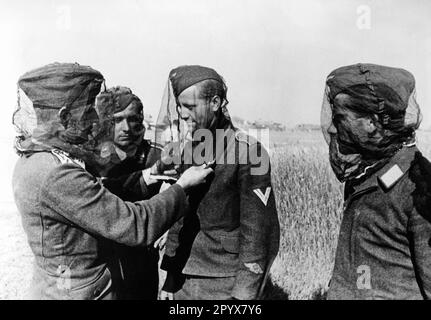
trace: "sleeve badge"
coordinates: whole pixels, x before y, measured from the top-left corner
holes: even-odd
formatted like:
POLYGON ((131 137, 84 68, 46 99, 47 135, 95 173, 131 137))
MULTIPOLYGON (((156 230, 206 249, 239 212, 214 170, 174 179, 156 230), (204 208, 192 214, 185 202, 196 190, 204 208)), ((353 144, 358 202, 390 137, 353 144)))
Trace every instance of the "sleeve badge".
POLYGON ((271 191, 271 187, 267 187, 264 193, 260 188, 258 188, 253 190, 253 191, 263 203, 266 207, 269 198, 270 196, 271 191))
POLYGON ((263 270, 262 269, 259 265, 258 263, 246 263, 244 264, 248 270, 256 274, 263 274, 263 270))

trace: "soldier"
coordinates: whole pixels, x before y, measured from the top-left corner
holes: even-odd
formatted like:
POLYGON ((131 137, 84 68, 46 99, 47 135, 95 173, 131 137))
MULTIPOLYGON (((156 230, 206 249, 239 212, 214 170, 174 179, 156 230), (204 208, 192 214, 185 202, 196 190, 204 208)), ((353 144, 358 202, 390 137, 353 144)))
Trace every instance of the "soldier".
MULTIPOLYGON (((115 158, 111 161, 115 164, 103 172, 103 183, 110 191, 127 201, 136 201, 150 198, 159 191, 160 183, 150 178, 151 167, 160 157, 161 149, 149 140, 144 139, 145 133, 143 107, 141 100, 127 87, 114 87, 98 95, 96 102, 96 109, 104 109, 106 104, 111 104, 114 109, 113 119, 115 123, 114 132, 115 158)), ((120 299, 157 300, 158 292, 158 266, 159 254, 157 248, 152 246, 144 247, 133 247, 118 244, 115 248, 120 260, 121 274, 123 278, 120 299)))
POLYGON ((416 146, 415 131, 420 126, 421 114, 415 99, 415 81, 413 75, 405 70, 370 64, 357 64, 336 69, 329 75, 326 82, 327 86, 322 112, 323 133, 329 145, 330 163, 338 179, 345 183, 345 203, 334 268, 327 299, 431 299, 431 165, 422 155, 416 146))
POLYGON ((211 170, 195 167, 185 172, 175 184, 165 191, 149 200, 132 203, 123 201, 105 188, 86 168, 102 166, 109 163, 112 152, 112 110, 104 110, 100 119, 94 108, 94 101, 103 81, 103 76, 94 69, 76 64, 63 64, 55 63, 31 71, 23 75, 18 82, 18 109, 14 114, 13 121, 20 134, 16 142, 16 149, 20 157, 13 172, 13 190, 15 199, 30 246, 35 257, 35 264, 30 297, 34 299, 115 299, 118 291, 119 277, 119 265, 113 254, 113 242, 131 246, 149 246, 186 212, 187 205, 186 190, 204 180, 211 170))
POLYGON ((158 122, 158 126, 166 137, 166 128, 175 128, 171 135, 173 141, 179 142, 183 170, 192 164, 206 163, 214 166, 214 175, 201 187, 194 189, 189 198, 191 213, 184 219, 179 221, 169 230, 165 253, 160 267, 168 272, 161 295, 162 299, 260 299, 270 267, 278 251, 279 243, 279 225, 271 179, 268 155, 260 143, 234 127, 227 110, 226 87, 223 78, 213 69, 200 66, 181 66, 171 71, 158 122), (252 155, 261 154, 260 163, 252 155))

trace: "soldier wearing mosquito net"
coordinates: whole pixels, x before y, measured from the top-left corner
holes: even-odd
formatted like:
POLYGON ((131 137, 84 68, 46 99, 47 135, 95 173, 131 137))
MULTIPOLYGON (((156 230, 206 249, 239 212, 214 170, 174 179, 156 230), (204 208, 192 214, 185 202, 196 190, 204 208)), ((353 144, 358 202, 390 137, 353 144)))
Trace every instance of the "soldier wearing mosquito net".
POLYGON ((30 289, 30 297, 34 299, 115 299, 122 285, 120 266, 112 247, 116 243, 131 246, 149 246, 185 213, 188 205, 186 192, 194 185, 201 183, 212 170, 201 167, 194 167, 186 171, 177 182, 163 192, 146 201, 126 202, 106 189, 98 177, 100 172, 111 166, 115 151, 113 135, 115 109, 109 103, 97 113, 94 107, 95 98, 104 80, 101 73, 89 67, 65 63, 54 63, 25 73, 18 81, 18 108, 13 118, 18 134, 15 147, 20 157, 15 167, 13 175, 13 192, 31 250, 35 256, 33 278, 30 289))
POLYGON ((235 128, 227 110, 227 88, 223 79, 214 69, 200 66, 182 66, 171 70, 158 119, 156 138, 158 142, 165 145, 162 155, 166 168, 159 169, 168 172, 181 172, 191 165, 204 163, 214 168, 214 172, 203 186, 194 189, 189 195, 190 213, 178 222, 169 230, 165 253, 160 267, 167 271, 167 277, 163 287, 162 298, 187 299, 257 299, 262 297, 262 292, 272 263, 277 253, 279 244, 279 225, 272 186, 268 153, 258 141, 235 128))
POLYGON ((421 122, 421 113, 415 98, 415 78, 406 70, 370 64, 357 64, 336 69, 327 77, 325 95, 322 110, 322 129, 329 146, 330 164, 338 179, 345 184, 345 202, 334 267, 328 294, 328 299, 431 299, 431 166, 418 149, 415 132, 421 122))

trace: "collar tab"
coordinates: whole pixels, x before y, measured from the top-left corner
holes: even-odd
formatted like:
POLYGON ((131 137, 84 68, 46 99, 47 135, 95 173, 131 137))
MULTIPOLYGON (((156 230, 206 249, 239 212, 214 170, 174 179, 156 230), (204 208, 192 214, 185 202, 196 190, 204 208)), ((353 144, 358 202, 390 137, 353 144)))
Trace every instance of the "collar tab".
POLYGON ((378 177, 379 182, 383 185, 386 190, 389 189, 399 181, 404 174, 403 170, 396 164, 391 167, 384 173, 378 177))

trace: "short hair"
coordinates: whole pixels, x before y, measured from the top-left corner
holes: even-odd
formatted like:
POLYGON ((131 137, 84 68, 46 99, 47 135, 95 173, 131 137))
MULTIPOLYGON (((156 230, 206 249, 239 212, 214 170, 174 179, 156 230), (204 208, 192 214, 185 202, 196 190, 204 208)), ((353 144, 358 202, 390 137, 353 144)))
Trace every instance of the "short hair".
POLYGON ((225 84, 221 82, 213 79, 207 79, 197 84, 197 85, 199 89, 199 98, 204 99, 208 101, 214 97, 214 96, 218 96, 223 100, 221 101, 226 100, 226 89, 225 84))

